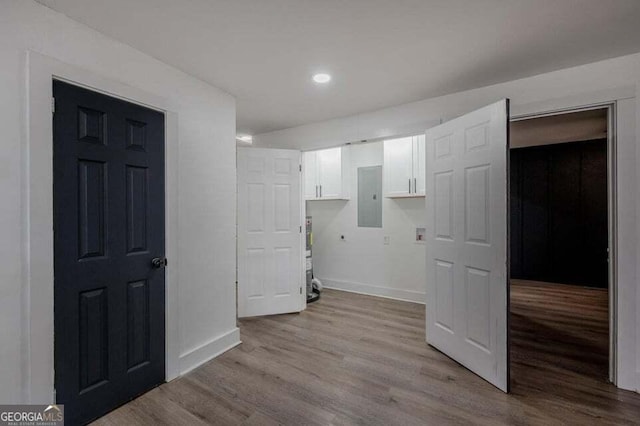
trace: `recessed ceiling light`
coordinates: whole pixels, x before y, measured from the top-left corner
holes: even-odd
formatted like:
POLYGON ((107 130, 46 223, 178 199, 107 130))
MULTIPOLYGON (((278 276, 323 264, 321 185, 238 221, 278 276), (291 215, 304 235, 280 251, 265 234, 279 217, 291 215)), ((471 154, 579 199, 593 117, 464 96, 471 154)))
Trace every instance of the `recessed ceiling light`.
POLYGON ((250 135, 239 135, 235 138, 240 141, 248 143, 252 143, 252 136, 250 135))
POLYGON ((323 84, 324 83, 328 83, 331 79, 331 75, 324 73, 317 73, 319 74, 315 74, 313 77, 314 82, 323 84))

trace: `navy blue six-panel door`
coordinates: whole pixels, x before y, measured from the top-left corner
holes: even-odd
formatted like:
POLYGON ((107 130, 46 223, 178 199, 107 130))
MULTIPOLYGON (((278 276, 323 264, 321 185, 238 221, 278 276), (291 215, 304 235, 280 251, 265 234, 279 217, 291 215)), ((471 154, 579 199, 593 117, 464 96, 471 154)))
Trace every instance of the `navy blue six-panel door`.
POLYGON ((165 282, 163 262, 151 263, 154 258, 163 258, 165 249, 164 178, 164 115, 156 111, 55 80, 53 86, 55 102, 54 122, 54 257, 55 383, 57 403, 65 404, 66 424, 86 423, 163 382, 165 377, 165 282))

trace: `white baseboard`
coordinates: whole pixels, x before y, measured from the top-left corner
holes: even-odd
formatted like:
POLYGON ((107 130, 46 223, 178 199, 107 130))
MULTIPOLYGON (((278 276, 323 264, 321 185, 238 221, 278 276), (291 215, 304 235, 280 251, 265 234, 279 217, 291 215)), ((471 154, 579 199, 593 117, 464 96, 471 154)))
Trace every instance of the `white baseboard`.
POLYGON ((346 281, 324 278, 319 278, 325 288, 340 290, 349 292, 362 294, 418 303, 425 304, 425 293, 421 292, 377 286, 361 283, 346 281))
POLYGON ((236 327, 230 331, 208 342, 185 353, 180 356, 180 374, 183 375, 210 360, 233 348, 241 343, 240 338, 239 328, 236 327))

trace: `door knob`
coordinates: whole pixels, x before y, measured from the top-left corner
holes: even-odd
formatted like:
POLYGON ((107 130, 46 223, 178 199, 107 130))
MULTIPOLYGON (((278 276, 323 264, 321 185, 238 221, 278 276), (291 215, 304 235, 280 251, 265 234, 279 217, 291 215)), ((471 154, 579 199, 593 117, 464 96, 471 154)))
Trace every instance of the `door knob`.
POLYGON ((158 258, 153 258, 151 262, 153 268, 159 269, 167 265, 167 259, 163 257, 156 257, 158 258))

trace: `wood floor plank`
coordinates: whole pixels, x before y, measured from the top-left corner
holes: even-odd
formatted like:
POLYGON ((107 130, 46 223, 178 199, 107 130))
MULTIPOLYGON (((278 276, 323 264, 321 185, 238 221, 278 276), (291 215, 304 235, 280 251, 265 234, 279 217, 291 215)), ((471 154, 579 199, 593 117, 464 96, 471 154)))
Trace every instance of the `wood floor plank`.
POLYGON ((326 289, 319 301, 300 314, 244 319, 239 322, 243 344, 191 372, 144 395, 98 420, 97 425, 146 424, 295 425, 415 425, 476 424, 485 425, 638 424, 640 420, 640 395, 618 389, 606 382, 608 363, 608 303, 606 290, 520 281, 514 281, 511 288, 512 394, 505 394, 425 343, 424 305, 326 289))

